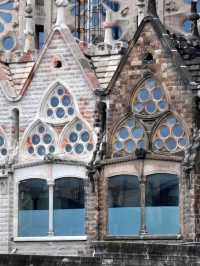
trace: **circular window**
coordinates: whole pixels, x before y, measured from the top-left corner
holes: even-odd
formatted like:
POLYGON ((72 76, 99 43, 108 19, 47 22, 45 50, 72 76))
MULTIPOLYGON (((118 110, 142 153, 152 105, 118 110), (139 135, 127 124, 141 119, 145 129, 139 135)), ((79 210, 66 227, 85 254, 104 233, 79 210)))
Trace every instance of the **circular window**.
POLYGON ((7 50, 11 50, 14 46, 14 41, 13 37, 9 36, 8 36, 4 38, 3 41, 3 47, 7 50))

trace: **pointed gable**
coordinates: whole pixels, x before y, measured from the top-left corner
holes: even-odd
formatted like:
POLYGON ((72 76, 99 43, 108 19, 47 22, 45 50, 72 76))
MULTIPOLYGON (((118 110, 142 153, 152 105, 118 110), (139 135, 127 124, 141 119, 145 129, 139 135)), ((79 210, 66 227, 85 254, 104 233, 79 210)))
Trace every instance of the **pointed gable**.
POLYGON ((133 115, 141 121, 148 129, 149 138, 156 123, 169 112, 179 114, 185 123, 188 130, 192 128, 192 122, 194 118, 192 112, 193 97, 190 82, 190 75, 181 58, 177 51, 173 46, 169 37, 159 19, 149 16, 143 20, 134 37, 127 52, 122 59, 118 68, 109 85, 107 90, 103 92, 109 99, 109 111, 108 131, 109 147, 113 145, 113 138, 112 134, 113 130, 119 122, 129 115, 133 115), (154 80, 154 86, 152 86, 151 81, 154 80))

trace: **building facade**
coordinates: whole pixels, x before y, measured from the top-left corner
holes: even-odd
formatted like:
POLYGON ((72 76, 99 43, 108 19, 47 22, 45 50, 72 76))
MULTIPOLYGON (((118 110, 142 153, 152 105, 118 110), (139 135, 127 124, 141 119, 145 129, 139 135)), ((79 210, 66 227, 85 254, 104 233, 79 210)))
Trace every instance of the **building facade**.
POLYGON ((102 32, 104 39, 96 43, 90 42, 90 34, 96 34, 96 30, 88 25, 85 40, 81 40, 82 36, 73 36, 74 25, 69 26, 71 18, 67 14, 76 2, 64 0, 48 1, 28 1, 3 2, 0 8, 6 9, 4 17, 10 16, 18 18, 14 31, 13 24, 5 23, 1 39, 7 44, 2 48, 0 66, 0 249, 0 253, 6 253, 48 255, 95 255, 95 244, 113 241, 126 241, 181 244, 198 241, 200 236, 199 215, 199 122, 200 42, 198 30, 198 1, 187 2, 175 1, 154 1, 139 1, 132 5, 124 1, 119 2, 118 11, 111 11, 114 5, 101 3, 106 13, 102 32), (123 38, 113 39, 113 30, 123 13, 114 19, 113 12, 122 12, 121 6, 132 31, 123 38), (183 33, 181 23, 188 19, 189 34, 183 33), (43 33, 49 34, 43 46, 43 33), (136 13, 130 12, 132 7, 136 13))

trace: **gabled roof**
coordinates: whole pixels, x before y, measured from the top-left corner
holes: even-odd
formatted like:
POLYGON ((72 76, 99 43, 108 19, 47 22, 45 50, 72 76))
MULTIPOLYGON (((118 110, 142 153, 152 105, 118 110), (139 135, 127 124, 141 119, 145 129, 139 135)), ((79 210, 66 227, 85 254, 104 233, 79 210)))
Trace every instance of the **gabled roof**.
POLYGON ((150 23, 155 31, 159 39, 166 54, 168 54, 171 59, 173 64, 176 68, 185 86, 193 86, 192 82, 191 84, 192 79, 191 75, 186 66, 185 63, 181 57, 172 40, 158 17, 157 17, 148 16, 143 19, 134 36, 130 44, 129 48, 125 54, 122 58, 119 65, 108 86, 107 89, 98 91, 98 93, 105 95, 109 93, 113 87, 116 80, 123 67, 127 61, 128 57, 138 40, 144 28, 147 23, 150 23))
POLYGON ((78 63, 87 82, 89 87, 93 90, 99 89, 100 87, 98 80, 95 75, 95 74, 90 65, 87 59, 82 52, 68 28, 63 28, 55 27, 50 34, 47 41, 42 50, 36 62, 24 60, 22 60, 23 62, 4 64, 2 63, 0 75, 4 75, 0 82, 0 87, 2 88, 7 99, 11 101, 18 101, 22 98, 24 94, 31 82, 37 70, 44 55, 48 48, 55 33, 59 33, 62 39, 63 39, 67 46, 71 51, 77 63, 78 63))

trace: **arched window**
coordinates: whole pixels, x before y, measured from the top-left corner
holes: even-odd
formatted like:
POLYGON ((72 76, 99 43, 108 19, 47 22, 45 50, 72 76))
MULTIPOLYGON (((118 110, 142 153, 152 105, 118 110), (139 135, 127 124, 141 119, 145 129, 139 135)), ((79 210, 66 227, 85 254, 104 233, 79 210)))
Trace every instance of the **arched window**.
POLYGON ((117 130, 114 136, 112 145, 113 147, 113 152, 114 156, 122 155, 127 154, 133 154, 137 148, 141 148, 145 149, 147 145, 147 138, 146 133, 144 128, 136 119, 132 118, 130 118, 120 125, 117 130))
POLYGON ((162 121, 161 122, 157 128, 152 140, 152 144, 154 152, 166 152, 175 153, 181 151, 185 149, 189 142, 189 140, 184 128, 182 124, 175 116, 171 115, 170 115, 162 121))
POLYGON ((77 156, 84 156, 92 153, 94 149, 94 140, 93 133, 83 121, 79 119, 76 119, 72 124, 64 128, 64 129, 61 135, 61 139, 60 144, 63 151, 66 155, 76 156, 74 157, 77 158, 77 156))
POLYGON ((122 175, 117 176, 109 177, 108 186, 108 234, 111 235, 122 235, 122 236, 139 234, 140 226, 140 190, 138 178, 136 176, 122 175))
POLYGON ((42 104, 41 113, 42 116, 47 122, 52 123, 64 123, 64 122, 73 120, 76 114, 76 109, 74 103, 74 101, 69 91, 61 84, 57 82, 52 88, 45 98, 45 100, 42 104))
POLYGON ((58 236, 80 236, 85 234, 85 225, 84 227, 85 222, 84 195, 84 183, 82 179, 75 178, 71 178, 67 177, 68 178, 63 178, 56 180, 54 188, 54 234, 58 236))
POLYGON ((150 234, 178 234, 179 232, 179 184, 177 175, 167 174, 154 174, 147 177, 146 194, 146 222, 147 232, 150 234))
POLYGON ((48 126, 40 121, 38 121, 31 126, 29 132, 25 138, 25 139, 23 143, 23 148, 25 156, 31 158, 42 158, 47 154, 53 154, 57 151, 57 146, 55 136, 55 132, 48 126))
POLYGON ((166 96, 164 90, 161 85, 155 79, 151 78, 149 78, 138 88, 132 100, 132 108, 133 112, 139 114, 147 116, 151 116, 156 114, 160 114, 168 109, 168 104, 166 96))
POLYGON ((19 187, 19 208, 18 231, 18 235, 23 237, 38 236, 48 236, 48 207, 49 209, 48 188, 46 180, 36 179, 29 179, 20 182, 19 187))
POLYGON ((14 148, 19 142, 19 110, 16 108, 15 107, 12 111, 12 144, 14 148))

